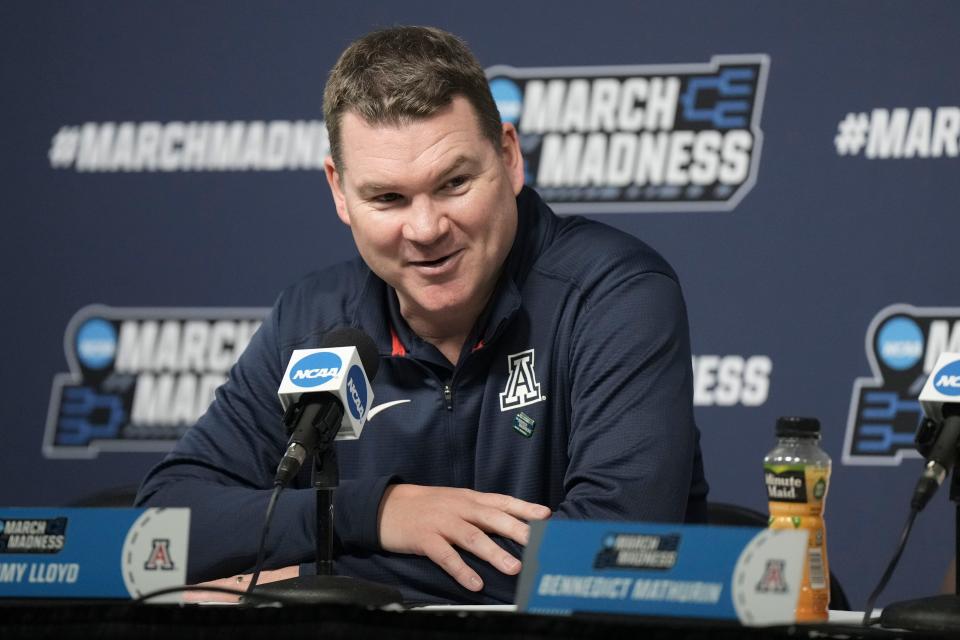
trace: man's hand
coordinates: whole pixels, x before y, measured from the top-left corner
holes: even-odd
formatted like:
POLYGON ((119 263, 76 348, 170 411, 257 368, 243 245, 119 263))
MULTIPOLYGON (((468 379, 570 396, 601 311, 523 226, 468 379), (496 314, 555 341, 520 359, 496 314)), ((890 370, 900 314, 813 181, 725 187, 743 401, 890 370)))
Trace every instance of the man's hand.
POLYGON ((454 547, 468 551, 510 576, 519 573, 522 563, 495 543, 487 534, 498 534, 525 546, 530 535, 526 521, 549 518, 550 508, 505 495, 479 492, 467 489, 398 484, 387 487, 381 502, 379 517, 379 534, 381 547, 388 551, 427 556, 470 591, 479 591, 484 587, 481 578, 463 560, 454 547))
MULTIPOLYGON (((209 591, 186 591, 183 597, 183 601, 188 603, 209 602, 238 603, 240 596, 226 593, 209 591)), ((213 586, 242 591, 246 591, 249 587, 252 574, 243 574, 226 578, 200 583, 194 586, 200 587, 205 586, 213 586)), ((258 585, 299 576, 299 566, 290 566, 279 569, 262 571, 258 579, 258 585)))

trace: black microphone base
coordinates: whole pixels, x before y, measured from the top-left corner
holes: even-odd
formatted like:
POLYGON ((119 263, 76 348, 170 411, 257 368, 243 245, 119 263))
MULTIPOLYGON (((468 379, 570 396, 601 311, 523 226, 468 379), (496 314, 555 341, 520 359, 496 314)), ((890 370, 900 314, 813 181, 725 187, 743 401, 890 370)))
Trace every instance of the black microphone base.
MULTIPOLYGON (((360 579, 343 576, 315 575, 306 575, 256 586, 253 592, 267 596, 276 596, 285 603, 302 604, 350 604, 378 608, 394 604, 398 605, 402 604, 402 595, 394 588, 360 579)), ((256 600, 251 599, 251 604, 257 604, 256 600)))
POLYGON ((880 619, 880 623, 882 627, 918 631, 947 631, 960 629, 960 598, 956 595, 942 595, 931 597, 893 603, 883 608, 880 619))

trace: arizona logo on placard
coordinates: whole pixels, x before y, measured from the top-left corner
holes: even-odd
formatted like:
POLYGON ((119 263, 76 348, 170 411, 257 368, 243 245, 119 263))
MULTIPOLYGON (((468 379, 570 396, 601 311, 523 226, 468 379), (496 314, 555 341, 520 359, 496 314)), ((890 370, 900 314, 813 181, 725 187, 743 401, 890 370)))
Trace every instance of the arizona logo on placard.
POLYGON ((160 570, 167 571, 173 571, 175 567, 169 551, 170 539, 152 539, 152 548, 148 558, 144 565, 144 569, 150 571, 160 570))
POLYGON ((772 592, 781 593, 786 592, 788 588, 784 575, 784 571, 785 561, 778 559, 767 559, 766 566, 763 575, 756 585, 756 590, 763 593, 772 592))

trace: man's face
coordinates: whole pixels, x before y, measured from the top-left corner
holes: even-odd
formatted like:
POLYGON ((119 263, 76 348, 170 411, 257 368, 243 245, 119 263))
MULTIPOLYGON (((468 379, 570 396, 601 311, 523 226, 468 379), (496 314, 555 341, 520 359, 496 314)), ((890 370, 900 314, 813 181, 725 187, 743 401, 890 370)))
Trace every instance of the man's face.
POLYGON ((456 96, 451 104, 428 118, 399 125, 371 125, 353 113, 346 113, 341 122, 342 172, 327 157, 326 172, 340 219, 351 228, 358 250, 369 267, 397 291, 403 315, 410 321, 411 316, 433 324, 448 322, 472 324, 489 297, 516 233, 517 213, 515 197, 523 186, 523 167, 515 129, 505 123, 499 149, 482 135, 473 107, 464 97, 456 96))

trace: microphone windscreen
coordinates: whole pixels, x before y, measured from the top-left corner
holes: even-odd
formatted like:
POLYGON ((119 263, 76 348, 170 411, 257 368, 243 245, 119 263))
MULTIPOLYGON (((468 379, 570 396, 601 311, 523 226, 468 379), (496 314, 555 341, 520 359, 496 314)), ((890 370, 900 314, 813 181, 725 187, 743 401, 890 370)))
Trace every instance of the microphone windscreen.
POLYGON ((378 350, 372 338, 362 330, 350 327, 341 327, 328 332, 323 339, 320 348, 356 347, 368 380, 372 381, 375 377, 380 363, 378 350))

